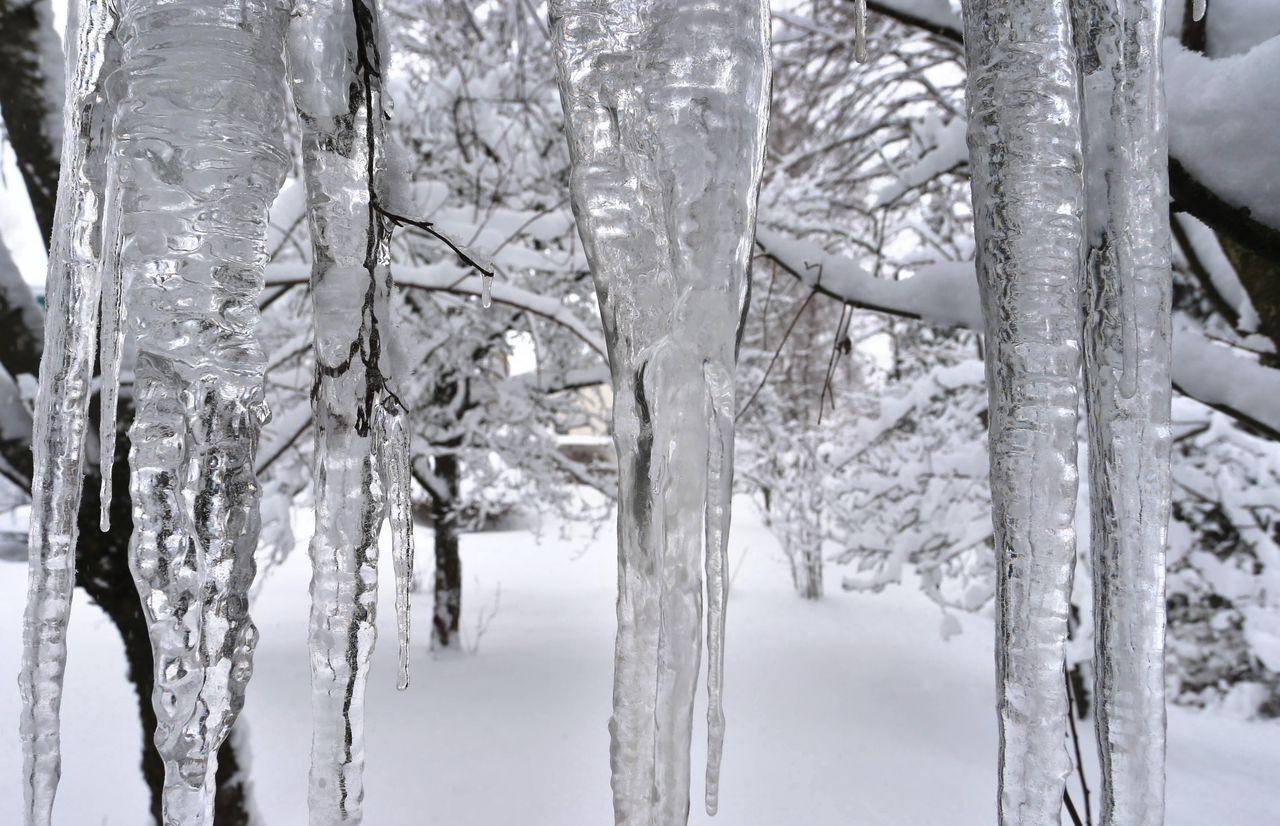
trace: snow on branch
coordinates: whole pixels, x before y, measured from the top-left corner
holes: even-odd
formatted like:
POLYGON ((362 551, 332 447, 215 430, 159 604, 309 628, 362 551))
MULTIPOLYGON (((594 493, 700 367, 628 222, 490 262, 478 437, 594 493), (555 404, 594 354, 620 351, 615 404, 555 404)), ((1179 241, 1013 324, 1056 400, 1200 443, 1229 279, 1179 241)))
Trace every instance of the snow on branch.
POLYGON ((875 277, 849 258, 827 253, 816 243, 790 238, 761 225, 757 231, 756 242, 761 251, 784 270, 815 290, 852 306, 921 320, 942 326, 959 326, 977 330, 983 329, 972 262, 941 263, 921 267, 912 278, 896 281, 875 277))
MULTIPOLYGON (((762 226, 757 232, 757 244, 763 255, 789 274, 819 292, 854 307, 915 319, 945 327, 963 327, 980 332, 983 328, 972 262, 952 262, 923 266, 911 278, 895 281, 874 277, 852 259, 827 253, 814 242, 792 239, 762 226)), ((1280 407, 1274 401, 1280 397, 1280 370, 1262 366, 1254 358, 1234 353, 1231 348, 1216 344, 1190 328, 1175 329, 1173 377, 1175 389, 1265 433, 1271 439, 1280 440, 1280 407)))
MULTIPOLYGON (((564 327, 602 357, 607 354, 603 339, 591 326, 573 314, 571 310, 555 298, 545 297, 504 282, 496 282, 491 285, 492 301, 542 317, 564 327)), ((463 295, 482 296, 485 290, 483 283, 484 276, 469 274, 470 270, 450 261, 415 267, 399 266, 394 269, 395 281, 402 288, 449 292, 463 295)), ((309 276, 309 265, 294 263, 282 263, 268 265, 265 283, 266 287, 284 287, 306 284, 309 276)))
MULTIPOLYGON (((1273 82, 1280 70, 1280 38, 1273 38, 1241 56, 1213 60, 1186 50, 1174 39, 1166 41, 1166 83, 1170 128, 1170 187, 1175 204, 1217 230, 1224 231, 1255 250, 1273 252, 1280 250, 1280 210, 1273 162, 1280 145, 1280 131, 1273 128, 1280 114, 1280 88, 1273 82)), ((947 0, 868 0, 870 13, 881 15, 955 43, 963 42, 961 21, 947 0)))
POLYGON ((1212 59, 1183 48, 1174 38, 1165 40, 1166 83, 1170 126, 1170 152, 1197 181, 1212 182, 1212 190, 1229 205, 1246 209, 1253 218, 1273 228, 1280 228, 1280 176, 1275 173, 1275 158, 1280 155, 1280 93, 1280 37, 1268 40, 1242 55, 1212 59))

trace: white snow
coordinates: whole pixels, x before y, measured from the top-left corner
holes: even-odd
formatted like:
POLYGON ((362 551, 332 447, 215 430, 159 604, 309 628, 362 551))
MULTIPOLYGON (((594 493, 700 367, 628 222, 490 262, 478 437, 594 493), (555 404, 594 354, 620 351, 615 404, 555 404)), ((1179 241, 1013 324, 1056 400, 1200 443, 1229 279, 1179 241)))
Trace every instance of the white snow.
POLYGON ((1183 325, 1175 329, 1173 340, 1174 380, 1177 389, 1204 403, 1221 405, 1247 412, 1269 427, 1280 431, 1280 407, 1275 403, 1280 397, 1280 371, 1262 366, 1250 358, 1236 354, 1232 348, 1215 343, 1193 328, 1183 325))
POLYGON ((1280 37, 1272 38, 1240 55, 1213 60, 1185 49, 1172 37, 1165 41, 1166 90, 1170 128, 1170 153, 1198 180, 1210 183, 1214 192, 1232 205, 1248 208, 1256 219, 1273 227, 1280 227, 1280 177, 1275 174, 1276 157, 1280 157, 1280 89, 1280 37))
MULTIPOLYGON (((717 819, 693 811, 695 826, 848 826, 952 826, 994 821, 996 743, 991 620, 983 616, 953 615, 964 632, 945 643, 939 638, 939 611, 911 581, 877 595, 836 593, 815 604, 794 597, 782 551, 743 499, 737 500, 730 556, 734 590, 728 611, 729 736, 717 819)), ((414 644, 414 685, 397 693, 392 589, 382 590, 383 643, 376 651, 369 688, 366 821, 381 826, 573 826, 611 822, 607 759, 614 624, 615 562, 611 529, 592 540, 579 528, 558 540, 558 525, 547 525, 542 545, 522 531, 464 537, 464 632, 473 644, 478 619, 497 610, 473 655, 432 656, 422 635, 414 644)), ((64 777, 57 805, 58 822, 102 826, 141 826, 148 801, 137 768, 141 737, 118 637, 101 612, 77 592, 64 711, 64 777)), ((305 522, 299 522, 299 548, 265 583, 252 610, 263 634, 244 713, 253 764, 252 793, 265 826, 305 826, 309 729, 306 635, 309 606, 305 522)), ((1173 707, 1170 711, 1168 826, 1251 826, 1272 822, 1280 806, 1280 725, 1173 707)), ((0 823, 19 823, 16 691, 0 691, 0 823)), ((0 671, 16 669, 25 566, 0 563, 0 671)), ((430 621, 431 600, 419 598, 413 608, 420 628, 430 621)), ((703 757, 695 738, 695 766, 703 757)))
POLYGON ((1257 314, 1248 295, 1213 231, 1191 215, 1179 214, 1176 218, 1186 235, 1190 245, 1209 276, 1213 286, 1225 302, 1235 310, 1238 316, 1237 326, 1241 331, 1250 332, 1256 330, 1259 322, 1257 314))
POLYGON ((1207 52, 1213 57, 1224 57, 1244 53, 1261 42, 1280 35, 1280 4, 1273 0, 1215 0, 1207 16, 1206 25, 1207 52))

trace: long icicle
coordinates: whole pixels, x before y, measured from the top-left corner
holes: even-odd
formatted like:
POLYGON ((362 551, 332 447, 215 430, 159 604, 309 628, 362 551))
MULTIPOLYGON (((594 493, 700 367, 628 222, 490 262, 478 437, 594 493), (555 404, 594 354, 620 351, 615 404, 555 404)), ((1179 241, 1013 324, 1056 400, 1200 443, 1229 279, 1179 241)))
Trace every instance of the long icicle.
POLYGON ((33 471, 29 542, 29 587, 23 634, 23 655, 19 681, 22 704, 20 727, 23 752, 24 819, 28 826, 48 826, 61 770, 60 713, 66 658, 66 638, 75 574, 75 553, 97 323, 104 163, 109 140, 110 109, 103 83, 116 53, 109 48, 114 23, 108 2, 97 0, 73 1, 67 41, 67 77, 61 169, 49 263, 45 338, 33 432, 33 471))
MULTIPOLYGON (((128 286, 126 282, 127 271, 120 267, 121 223, 121 210, 119 202, 119 175, 109 175, 104 198, 104 215, 102 233, 99 364, 101 368, 99 416, 100 466, 100 531, 110 531, 110 514, 113 492, 117 438, 119 387, 128 320, 125 302, 128 286)), ((108 157, 107 164, 110 169, 115 159, 108 157)))
POLYGON ((406 425, 406 414, 395 400, 386 399, 380 409, 378 448, 382 474, 386 481, 388 518, 391 532, 393 566, 396 580, 395 599, 399 650, 397 688, 402 691, 409 687, 410 607, 414 573, 414 547, 411 492, 412 476, 410 461, 410 433, 406 425))
POLYGON ((1078 476, 1076 467, 1084 239, 1082 151, 1079 92, 1068 0, 968 0, 964 6, 969 136, 976 237, 976 260, 987 331, 986 361, 990 400, 990 445, 994 532, 997 560, 997 684, 1000 736, 998 813, 1001 826, 1042 826, 1059 820, 1070 761, 1065 744, 1067 697, 1062 676, 1075 549, 1074 516, 1078 476))
POLYGON ((1077 3, 1076 29, 1085 61, 1089 222, 1089 275, 1085 324, 1085 387, 1089 422, 1097 732, 1102 766, 1101 819, 1103 826, 1158 826, 1164 822, 1165 694, 1164 676, 1165 554, 1170 507, 1171 291, 1166 122, 1162 75, 1163 0, 1093 0, 1077 3))
POLYGON ((377 192, 384 174, 381 55, 375 7, 365 0, 326 0, 302 6, 291 27, 289 41, 294 98, 303 127, 303 152, 313 244, 312 294, 315 318, 316 524, 311 546, 312 576, 311 648, 313 732, 309 789, 310 824, 358 824, 362 819, 364 752, 364 697, 376 633, 378 538, 385 515, 391 513, 401 649, 400 688, 407 687, 408 603, 412 559, 407 432, 400 403, 390 389, 390 223, 378 210, 377 192))
POLYGON ((149 627, 155 670, 156 745, 165 767, 162 805, 164 826, 209 826, 212 822, 217 752, 242 708, 257 636, 247 608, 259 527, 259 487, 253 471, 258 438, 267 413, 263 388, 264 356, 255 335, 266 254, 267 212, 289 165, 282 137, 284 94, 282 53, 289 7, 279 0, 174 0, 163 5, 144 0, 120 1, 122 102, 116 118, 116 167, 121 206, 120 267, 128 276, 129 327, 137 345, 134 422, 130 434, 131 493, 135 523, 129 558, 149 627))
POLYGON ((724 543, 727 532, 731 479, 734 346, 741 290, 748 271, 767 120, 770 76, 768 7, 759 0, 654 0, 622 6, 602 0, 555 0, 549 8, 573 166, 571 181, 573 206, 597 288, 610 354, 615 399, 613 424, 620 471, 618 628, 611 737, 615 822, 632 826, 685 823, 689 812, 689 751, 703 609, 701 557, 705 547, 708 574, 709 722, 707 809, 716 810, 723 720, 721 701, 724 609, 724 543))

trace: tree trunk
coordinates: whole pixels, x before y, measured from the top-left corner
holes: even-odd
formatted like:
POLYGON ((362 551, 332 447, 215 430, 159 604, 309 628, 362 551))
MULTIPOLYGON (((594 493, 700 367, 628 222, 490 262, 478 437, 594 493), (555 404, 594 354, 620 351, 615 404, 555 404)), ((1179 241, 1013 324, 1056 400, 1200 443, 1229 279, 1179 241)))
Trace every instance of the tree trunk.
POLYGON ((46 244, 51 236, 58 177, 59 158, 56 133, 50 133, 61 119, 61 100, 53 98, 62 85, 56 35, 51 26, 51 6, 39 0, 0 0, 0 78, 0 109, 41 234, 46 244))
POLYGON ((458 633, 461 613, 462 583, 457 505, 460 487, 460 471, 458 457, 453 454, 444 454, 435 458, 435 475, 447 492, 448 497, 432 496, 432 511, 435 540, 434 608, 432 638, 433 647, 448 647, 455 642, 458 633))

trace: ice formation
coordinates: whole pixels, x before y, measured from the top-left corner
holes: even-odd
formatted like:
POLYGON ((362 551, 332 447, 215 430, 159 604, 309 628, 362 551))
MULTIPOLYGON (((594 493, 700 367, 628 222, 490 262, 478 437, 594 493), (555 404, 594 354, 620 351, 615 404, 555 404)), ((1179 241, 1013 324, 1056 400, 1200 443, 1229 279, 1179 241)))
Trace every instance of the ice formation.
POLYGON ((1164 822, 1165 691, 1164 681, 1165 549, 1170 511, 1171 291, 1166 122, 1162 83, 1163 1, 1153 0, 1094 0, 1092 20, 1077 20, 1077 37, 1086 36, 1081 51, 1085 93, 1089 247, 1084 346, 1084 378, 1089 421, 1097 731, 1102 765, 1102 826, 1157 826, 1164 822))
POLYGON ((49 312, 35 433, 30 589, 22 679, 27 823, 48 824, 59 773, 58 721, 89 398, 101 298, 103 528, 106 523, 121 357, 128 342, 137 352, 130 462, 134 527, 129 560, 148 623, 155 665, 156 746, 164 762, 163 814, 165 826, 211 824, 217 751, 242 707, 257 636, 247 610, 259 525, 259 487, 253 471, 258 438, 268 414, 263 392, 264 355, 255 335, 266 254, 267 211, 290 165, 283 139, 287 27, 304 144, 315 265, 317 522, 313 622, 317 758, 312 790, 335 780, 318 798, 314 823, 359 820, 360 696, 374 633, 372 625, 378 530, 390 514, 401 659, 399 685, 407 686, 408 602, 412 571, 408 436, 400 402, 390 389, 389 224, 377 209, 383 127, 376 13, 366 0, 290 4, 287 0, 124 0, 111 4, 83 0, 73 6, 66 141, 49 282, 49 312))
POLYGON ((608 345, 614 387, 614 436, 619 456, 619 595, 611 747, 615 817, 618 824, 684 823, 688 818, 692 716, 701 650, 703 552, 705 556, 709 672, 707 810, 716 812, 723 723, 721 696, 726 585, 725 556, 732 475, 735 337, 750 258, 769 98, 769 11, 762 0, 651 0, 627 5, 598 0, 553 0, 550 15, 572 160, 571 199, 596 284, 608 345))
POLYGON ((1002 826, 1057 824, 1070 762, 1065 742, 1067 700, 1063 672, 1075 538, 1076 469, 1084 234, 1084 200, 1079 91, 1068 0, 969 0, 964 6, 968 85, 969 133, 976 236, 976 263, 986 319, 990 423, 991 481, 997 562, 997 685, 1000 734, 998 811, 1002 826))
POLYGON ((385 516, 390 512, 397 583, 396 599, 401 648, 400 688, 407 687, 408 605, 412 558, 407 431, 399 401, 390 388, 390 222, 378 211, 377 193, 386 165, 381 148, 383 123, 375 10, 363 0, 321 0, 299 5, 288 40, 294 96, 303 130, 303 157, 313 242, 312 297, 315 323, 315 531, 310 548, 313 569, 310 639, 312 675, 313 736, 309 795, 311 824, 360 823, 362 816, 364 752, 363 702, 376 631, 378 537, 385 516))
POLYGON ((866 63, 868 58, 866 42, 867 30, 867 11, 866 0, 855 0, 854 7, 855 41, 855 60, 859 63, 866 63))
POLYGON ((137 349, 130 461, 134 524, 130 562, 149 626, 155 667, 156 746, 164 762, 164 826, 211 824, 217 751, 243 705, 257 635, 247 610, 260 519, 254 461, 260 428, 268 414, 263 394, 265 357, 255 335, 264 264, 267 210, 290 165, 281 134, 285 97, 282 54, 289 7, 283 0, 177 0, 167 3, 127 0, 118 3, 121 68, 111 83, 121 96, 113 130, 112 190, 119 213, 118 273, 128 273, 129 331, 137 349))
POLYGON ((111 113, 103 85, 114 55, 107 47, 113 22, 106 0, 81 0, 68 30, 65 126, 54 234, 50 250, 45 340, 33 432, 34 465, 29 542, 30 551, 29 590, 23 630, 23 656, 19 679, 23 703, 20 727, 23 752, 24 817, 29 826, 48 826, 61 768, 59 716, 66 659, 66 634, 74 582, 77 519, 83 480, 85 445, 97 324, 104 164, 111 113))

